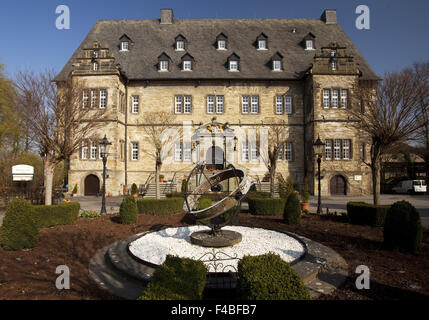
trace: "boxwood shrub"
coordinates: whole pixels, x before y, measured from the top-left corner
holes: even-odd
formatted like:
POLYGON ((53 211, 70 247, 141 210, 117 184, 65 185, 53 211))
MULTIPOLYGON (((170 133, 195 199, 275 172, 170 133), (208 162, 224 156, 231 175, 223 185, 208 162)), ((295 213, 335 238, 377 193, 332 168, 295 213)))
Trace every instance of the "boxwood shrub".
POLYGON ((387 247, 397 247, 403 250, 415 253, 417 251, 421 248, 422 236, 422 227, 419 213, 416 208, 406 201, 400 201, 393 204, 388 211, 386 216, 384 228, 384 242, 387 247))
POLYGON ((268 198, 248 198, 249 212, 253 215, 282 215, 285 207, 286 199, 280 198, 274 198, 276 199, 268 198))
POLYGON ((38 238, 38 232, 36 215, 32 205, 24 199, 19 198, 11 201, 7 206, 3 222, 1 242, 5 250, 19 250, 25 248, 32 248, 37 244, 38 238))
POLYGON ((141 214, 160 215, 164 215, 176 213, 183 211, 184 198, 175 198, 171 198, 159 199, 141 199, 137 201, 138 211, 141 214))
POLYGON ((347 212, 350 223, 359 225, 380 226, 384 225, 385 218, 388 211, 391 205, 377 205, 369 204, 362 202, 347 202, 347 212))
POLYGON ((300 201, 297 193, 296 192, 292 192, 288 197, 284 208, 283 219, 285 223, 290 224, 299 224, 301 220, 301 210, 300 201))
POLYGON ((122 224, 133 224, 137 222, 137 212, 138 214, 137 205, 135 200, 132 196, 126 195, 128 196, 125 196, 121 204, 119 212, 120 218, 122 224))
POLYGON ((207 269, 203 262, 185 258, 181 258, 173 256, 167 255, 165 262, 156 269, 151 280, 139 300, 201 300, 206 282, 207 269))
POLYGON ((78 219, 79 215, 80 208, 80 204, 76 202, 67 203, 58 205, 38 205, 34 206, 35 213, 37 218, 37 227, 50 227, 58 225, 65 225, 72 224, 78 219))
POLYGON ((238 276, 237 289, 240 299, 247 300, 306 300, 311 299, 308 291, 298 274, 292 269, 290 265, 275 254, 271 253, 257 256, 245 256, 238 262, 238 276))

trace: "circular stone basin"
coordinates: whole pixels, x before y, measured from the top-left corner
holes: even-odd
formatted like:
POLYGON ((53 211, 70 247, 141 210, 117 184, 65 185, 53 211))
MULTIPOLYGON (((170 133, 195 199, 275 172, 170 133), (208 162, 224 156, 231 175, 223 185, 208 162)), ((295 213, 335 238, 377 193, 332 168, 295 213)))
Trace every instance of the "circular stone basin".
POLYGON ((155 232, 148 233, 129 244, 129 250, 131 254, 139 260, 154 265, 161 265, 165 260, 167 255, 171 255, 203 261, 209 268, 210 272, 217 272, 236 271, 238 262, 243 256, 248 255, 254 256, 264 254, 271 252, 278 254, 286 262, 290 263, 300 258, 305 252, 304 245, 296 239, 286 234, 274 231, 258 228, 254 228, 234 226, 226 226, 221 230, 229 230, 237 232, 242 235, 242 241, 230 247, 216 248, 209 248, 191 244, 190 235, 195 232, 207 230, 209 228, 202 226, 192 226, 186 227, 170 228, 155 232), (222 259, 222 264, 232 267, 232 270, 210 270, 213 266, 213 259, 222 259))

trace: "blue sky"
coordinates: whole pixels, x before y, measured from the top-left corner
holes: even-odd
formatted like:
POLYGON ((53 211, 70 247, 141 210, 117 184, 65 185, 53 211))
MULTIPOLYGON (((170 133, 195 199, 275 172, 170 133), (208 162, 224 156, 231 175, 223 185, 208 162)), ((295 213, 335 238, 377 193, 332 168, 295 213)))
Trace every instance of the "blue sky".
POLYGON ((0 63, 5 64, 7 73, 11 76, 18 70, 30 68, 36 70, 52 68, 59 72, 94 24, 101 19, 159 19, 160 8, 172 8, 176 18, 319 18, 324 8, 336 9, 339 23, 375 71, 380 75, 387 71, 396 70, 410 65, 415 61, 429 60, 429 43, 427 33, 429 29, 429 0, 358 0, 257 0, 176 0, 172 1, 134 0, 113 1, 107 0, 46 0, 40 1, 17 0, 2 2, 0 6, 0 31, 2 38, 0 45, 0 63), (366 5, 370 8, 371 30, 359 30, 354 26, 357 15, 354 11, 358 5, 366 5), (55 11, 56 7, 63 4, 70 8, 71 30, 57 30, 55 26, 57 15, 55 11))

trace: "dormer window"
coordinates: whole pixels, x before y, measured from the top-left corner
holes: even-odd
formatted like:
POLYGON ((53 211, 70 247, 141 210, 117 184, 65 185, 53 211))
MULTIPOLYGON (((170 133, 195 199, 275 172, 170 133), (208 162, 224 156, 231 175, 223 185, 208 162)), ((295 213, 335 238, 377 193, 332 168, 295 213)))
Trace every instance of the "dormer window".
POLYGON ((335 57, 337 55, 337 51, 334 49, 332 49, 331 52, 331 57, 335 57))
POLYGON ((227 37, 224 33, 220 33, 216 38, 216 49, 219 50, 227 50, 227 37))
POLYGON ((132 40, 125 34, 121 36, 120 41, 120 51, 125 52, 125 51, 129 51, 130 47, 130 44, 132 40))
POLYGON ((98 71, 99 70, 99 66, 98 62, 94 62, 93 65, 93 71, 98 71))
POLYGON ((240 57, 234 53, 232 53, 228 58, 228 71, 235 72, 241 71, 240 70, 240 57))
POLYGON ((169 67, 169 62, 167 60, 164 60, 160 61, 159 67, 159 71, 168 71, 169 67))
POLYGON ((128 51, 129 49, 129 43, 128 41, 124 41, 122 42, 121 43, 121 51, 128 51))
POLYGON ((181 64, 182 68, 182 71, 192 71, 193 64, 194 58, 188 53, 187 53, 181 58, 182 62, 181 64))
POLYGON ((175 50, 178 51, 185 51, 185 45, 186 39, 183 35, 179 34, 179 35, 175 37, 175 50))
POLYGON ((267 42, 268 37, 263 33, 262 33, 257 37, 256 41, 256 45, 258 50, 266 50, 268 49, 267 42))
POLYGON ((273 71, 282 71, 282 61, 283 57, 279 52, 275 52, 277 53, 271 58, 272 70, 273 71))
POLYGON ((313 50, 314 48, 313 44, 313 40, 306 40, 306 50, 313 50))
POLYGON ((310 31, 304 38, 302 42, 302 46, 306 49, 304 50, 314 50, 316 49, 315 44, 315 37, 310 31))
POLYGON ((218 50, 226 50, 226 41, 224 40, 218 40, 218 50))
POLYGON ((158 71, 161 72, 168 72, 169 70, 169 66, 170 58, 167 54, 163 53, 158 57, 158 71))
POLYGON ((332 61, 331 64, 331 69, 332 71, 336 71, 337 69, 337 62, 336 61, 332 61))

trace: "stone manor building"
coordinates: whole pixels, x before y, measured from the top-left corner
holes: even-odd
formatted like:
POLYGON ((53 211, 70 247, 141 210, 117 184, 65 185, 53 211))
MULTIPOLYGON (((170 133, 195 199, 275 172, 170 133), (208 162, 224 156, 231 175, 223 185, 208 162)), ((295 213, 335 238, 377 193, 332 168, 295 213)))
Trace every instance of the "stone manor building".
MULTIPOLYGON (((57 83, 72 78, 84 84, 81 107, 103 109, 106 115, 102 129, 97 132, 101 140, 105 134, 112 144, 107 164, 106 192, 115 195, 122 194, 124 185, 143 185, 151 181, 155 168, 154 160, 144 152, 152 147, 145 142, 141 125, 146 112, 160 110, 171 113, 178 124, 187 123, 193 133, 200 125, 213 122, 227 123, 232 133, 227 136, 227 146, 233 146, 226 156, 225 143, 217 142, 205 149, 188 141, 178 141, 171 150, 172 160, 162 166, 162 174, 180 188, 181 182, 199 160, 216 162, 224 157, 237 167, 243 168, 259 182, 268 170, 259 156, 258 145, 245 136, 248 130, 262 128, 274 120, 283 120, 289 137, 279 157, 277 172, 286 177, 291 176, 299 190, 307 175, 311 191, 317 192, 317 166, 312 144, 319 137, 326 143, 322 163, 322 195, 338 194, 345 195, 367 194, 371 192, 371 175, 363 160, 369 156, 369 145, 365 138, 349 125, 348 108, 361 108, 352 97, 357 87, 373 86, 379 79, 349 38, 338 24, 335 10, 325 10, 319 19, 175 19, 171 9, 162 9, 160 19, 146 20, 103 20, 97 22, 56 78, 57 83), (238 130, 244 134, 235 139, 238 130)), ((97 140, 85 142, 71 160, 69 174, 69 188, 78 185, 78 195, 94 195, 101 189, 102 167, 97 140)))

